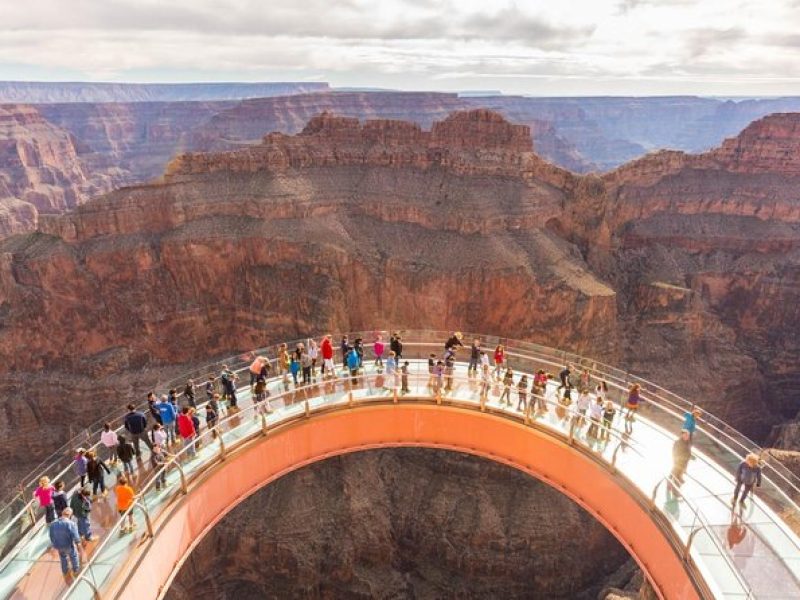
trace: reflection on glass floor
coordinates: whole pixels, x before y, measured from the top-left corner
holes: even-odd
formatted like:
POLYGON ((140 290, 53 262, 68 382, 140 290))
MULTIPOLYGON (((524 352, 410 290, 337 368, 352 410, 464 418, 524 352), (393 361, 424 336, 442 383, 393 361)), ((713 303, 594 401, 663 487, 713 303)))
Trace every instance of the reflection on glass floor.
MULTIPOLYGON (((691 540, 691 555, 717 598, 800 598, 800 544, 797 537, 758 497, 742 512, 731 510, 732 477, 725 469, 697 450, 678 498, 663 481, 671 468, 671 453, 676 431, 668 431, 648 419, 646 413, 636 418, 630 437, 616 431, 608 441, 587 437, 588 425, 572 428, 573 414, 550 406, 544 414, 532 413, 532 426, 556 433, 566 442, 572 433, 574 443, 612 464, 647 497, 653 497, 655 506, 685 544, 691 540)), ((393 400, 401 383, 399 377, 386 377, 369 364, 356 386, 348 382, 322 383, 296 390, 276 378, 269 382, 273 412, 265 418, 270 428, 305 413, 350 403, 393 400)), ((138 530, 133 534, 119 535, 114 525, 118 522, 113 494, 94 503, 92 518, 94 532, 102 538, 110 536, 98 553, 96 541, 86 550, 92 564, 85 574, 88 581, 78 581, 70 590, 68 598, 92 598, 93 586, 100 589, 125 567, 125 559, 143 539, 147 526, 142 512, 135 513, 138 530)), ((0 595, 15 598, 57 598, 67 590, 55 553, 49 550, 45 529, 40 529, 23 545, 4 569, 0 581, 0 595)), ((205 437, 194 458, 181 461, 184 477, 191 479, 192 475, 217 461, 223 443, 228 448, 260 431, 264 422, 253 408, 249 389, 243 388, 239 395, 240 414, 221 415, 220 438, 205 437)), ((467 405, 474 409, 480 404, 480 382, 464 376, 466 365, 459 364, 452 389, 442 394, 442 403, 467 405)), ((169 470, 165 490, 147 489, 140 499, 153 520, 174 496, 181 483, 181 472, 174 468, 169 470)), ((425 362, 411 360, 408 398, 432 396, 425 362)), ((503 386, 493 381, 486 412, 511 416, 523 423, 522 415, 514 409, 518 401, 516 389, 512 389, 510 409, 497 404, 503 386)), ((134 482, 139 490, 151 476, 146 448, 134 482)), ((614 427, 622 426, 619 413, 614 427)))

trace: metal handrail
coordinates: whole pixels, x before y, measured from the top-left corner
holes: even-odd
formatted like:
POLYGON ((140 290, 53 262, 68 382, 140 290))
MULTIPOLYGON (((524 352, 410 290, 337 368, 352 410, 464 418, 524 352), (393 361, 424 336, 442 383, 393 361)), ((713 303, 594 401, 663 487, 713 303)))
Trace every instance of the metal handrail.
MULTIPOLYGON (((613 377, 624 385, 635 382, 656 389, 659 393, 648 391, 647 396, 655 398, 679 411, 691 410, 695 404, 665 389, 659 385, 597 360, 531 342, 516 340, 505 337, 483 335, 471 333, 463 333, 464 339, 492 339, 512 348, 516 346, 533 350, 543 354, 549 359, 559 361, 550 364, 559 364, 574 363, 583 366, 588 362, 592 365, 589 369, 595 376, 607 379, 613 377), (682 406, 664 396, 669 395, 683 402, 682 406)), ((66 449, 74 449, 81 439, 85 439, 90 436, 90 431, 99 432, 103 423, 116 420, 124 416, 125 411, 120 409, 84 429, 84 436, 75 436, 25 477, 23 481, 32 485, 42 473, 51 469, 45 463, 53 464, 53 456, 62 457, 66 449)), ((208 363, 202 367, 194 369, 191 374, 156 386, 157 389, 181 388, 180 382, 199 375, 196 373, 206 373, 222 364, 241 360, 243 355, 267 354, 280 343, 244 352, 208 363)), ((738 432, 742 439, 738 440, 715 424, 725 422, 704 410, 704 424, 736 446, 743 455, 754 450, 763 451, 760 445, 738 432)), ((774 472, 777 477, 789 485, 800 498, 800 479, 789 471, 780 471, 771 463, 765 463, 766 468, 774 472)), ((413 335, 421 333, 437 337, 442 340, 449 336, 449 332, 430 330, 415 331, 399 330, 404 334, 413 335)), ((366 339, 377 331, 348 332, 352 339, 360 335, 366 339)), ((286 342, 290 348, 297 343, 306 341, 310 335, 299 339, 286 342)), ((16 495, 9 498, 4 504, 10 504, 16 495)), ((138 410, 147 405, 143 402, 137 405, 138 410)), ((246 365, 237 370, 246 371, 246 365)), ((405 343, 412 344, 416 343, 412 340, 405 343)))
MULTIPOLYGON (((602 363, 528 342, 519 342, 505 338, 465 333, 464 340, 478 338, 492 343, 501 342, 508 347, 507 357, 553 365, 562 365, 567 362, 573 362, 577 365, 585 366, 596 379, 606 379, 612 387, 624 390, 627 383, 638 379, 649 386, 663 390, 658 386, 612 367, 608 367, 610 372, 605 372, 595 368, 599 365, 606 366, 602 363), (591 361, 592 365, 585 365, 586 361, 591 361)), ((165 386, 182 389, 180 382, 185 382, 188 377, 198 378, 196 373, 208 371, 225 363, 235 366, 236 373, 246 372, 250 361, 257 354, 264 355, 270 353, 278 344, 245 353, 239 353, 232 357, 215 361, 200 369, 195 370, 189 375, 169 381, 165 386)), ((427 341, 438 337, 441 341, 450 334, 435 331, 413 332, 402 331, 406 348, 428 348, 443 347, 443 342, 427 341), (417 341, 413 336, 418 332, 425 341, 417 341)), ((642 399, 670 416, 680 418, 680 411, 689 407, 688 401, 681 399, 688 405, 682 408, 674 402, 648 390, 643 390, 642 399), (652 401, 653 397, 660 402, 652 401)), ((748 451, 738 440, 716 427, 712 421, 713 416, 706 413, 707 417, 700 428, 702 431, 707 426, 738 446, 748 451)), ((800 496, 800 489, 769 463, 765 466, 800 496)), ((349 333, 351 340, 360 335, 366 340, 365 346, 368 347, 374 331, 349 333)), ((792 506, 797 506, 795 501, 779 486, 774 486, 792 506)), ((32 501, 28 500, 18 516, 29 513, 33 505, 32 501)), ((20 521, 15 517, 5 525, 0 535, 20 521)), ((54 479, 58 479, 71 470, 72 466, 68 464, 54 479)), ((290 346, 299 342, 304 342, 309 338, 305 337, 295 341, 285 342, 290 346)), ((736 456, 735 450, 723 444, 723 449, 736 456)), ((338 353, 338 340, 334 338, 334 350, 338 353)), ((80 439, 85 440, 89 434, 87 429, 80 439)), ((201 387, 204 381, 200 379, 197 383, 201 387)), ((100 445, 99 442, 91 446, 95 448, 100 445)), ((711 436, 715 443, 722 443, 711 436)), ((271 357, 270 362, 274 363, 275 359, 271 357)), ((490 349, 486 343, 483 348, 490 349)), ((106 422, 107 418, 98 422, 106 422)))
MULTIPOLYGON (((261 407, 257 405, 251 405, 234 414, 230 414, 220 420, 214 430, 205 430, 197 439, 212 437, 218 432, 217 438, 220 442, 220 449, 217 458, 224 461, 226 449, 219 428, 235 419, 241 421, 228 432, 234 431, 249 424, 246 418, 248 412, 257 413, 261 407)), ((181 475, 181 493, 185 493, 185 474, 179 460, 183 456, 188 453, 189 448, 182 448, 172 456, 168 464, 155 471, 137 495, 137 499, 142 498, 146 492, 150 490, 163 472, 172 466, 177 467, 181 475)), ((619 442, 614 450, 612 462, 600 460, 611 472, 615 472, 614 460, 620 447, 630 448, 640 457, 646 461, 646 456, 639 448, 639 443, 631 438, 626 439, 617 430, 607 430, 619 442)), ((137 506, 132 506, 129 511, 122 515, 107 536, 96 549, 92 557, 82 568, 81 573, 91 568, 94 559, 101 555, 102 551, 113 537, 114 531, 120 527, 129 514, 137 506)), ((747 582, 743 580, 735 565, 714 536, 710 536, 713 542, 750 598, 752 592, 747 582)), ((708 529, 710 526, 702 514, 690 501, 680 494, 688 507, 702 525, 701 529, 708 529)), ((311 385, 313 386, 345 384, 350 385, 350 377, 339 377, 323 383, 311 385)), ((283 392, 269 399, 273 401, 286 396, 295 397, 304 388, 300 388, 283 392)), ((227 451, 232 451, 248 442, 261 431, 241 438, 227 451)), ((192 479, 198 477, 210 467, 218 463, 212 459, 204 463, 202 469, 192 474, 192 479)), ((545 403, 556 409, 559 405, 535 394, 528 394, 530 399, 544 400, 545 403)), ((290 418, 289 422, 295 419, 309 417, 308 400, 304 399, 305 408, 302 414, 290 418)), ((683 550, 688 556, 692 540, 698 531, 692 530, 683 550)), ((374 398, 387 399, 383 392, 378 395, 359 399, 360 403, 369 403, 374 398)), ((517 420, 525 417, 499 410, 498 414, 517 420)), ((460 401, 454 398, 455 404, 475 408, 474 402, 460 401)), ((474 379, 454 376, 453 381, 477 383, 474 379)), ((69 597, 78 583, 77 579, 67 590, 63 597, 69 597)), ((572 409, 569 438, 573 439, 574 413, 572 409)), ((550 434, 563 432, 547 427, 539 427, 550 434)), ((441 402, 441 395, 429 397, 435 401, 441 402)), ((428 375, 410 375, 421 380, 428 375)), ((137 500, 138 506, 147 513, 147 508, 142 508, 141 503, 137 500)), ((152 525, 147 529, 152 536, 152 525)), ((694 480, 704 488, 704 483, 694 480)), ((149 512, 145 518, 149 521, 149 512)), ((322 405, 327 409, 331 406, 322 405)), ((314 408, 310 413, 317 412, 314 408)))

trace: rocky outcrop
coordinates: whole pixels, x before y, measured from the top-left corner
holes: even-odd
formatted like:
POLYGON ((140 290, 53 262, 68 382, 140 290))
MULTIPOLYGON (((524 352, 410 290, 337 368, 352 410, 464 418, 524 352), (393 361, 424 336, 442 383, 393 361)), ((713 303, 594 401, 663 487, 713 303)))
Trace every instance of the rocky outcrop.
POLYGON ((510 598, 595 599, 605 579, 627 561, 626 551, 600 524, 559 492, 508 467, 465 455, 440 450, 395 449, 367 451, 327 460, 288 474, 247 499, 226 516, 199 544, 179 572, 166 597, 172 600, 236 597, 243 600, 251 598, 510 598))
POLYGON ((78 155, 77 141, 68 132, 46 121, 37 110, 30 106, 20 105, 2 105, 0 109, 0 237, 13 233, 29 230, 35 227, 38 213, 55 213, 62 212, 84 201, 93 192, 108 191, 102 186, 97 186, 92 183, 78 155))

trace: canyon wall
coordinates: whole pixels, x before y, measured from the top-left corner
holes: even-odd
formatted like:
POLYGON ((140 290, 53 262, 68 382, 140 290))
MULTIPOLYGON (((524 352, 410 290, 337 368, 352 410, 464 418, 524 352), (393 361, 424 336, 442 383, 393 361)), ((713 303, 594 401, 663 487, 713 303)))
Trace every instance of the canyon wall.
POLYGON ((628 554, 606 529, 574 503, 554 489, 508 467, 466 455, 439 450, 395 449, 368 451, 329 459, 289 474, 248 498, 228 515, 200 542, 176 577, 166 596, 169 600, 251 598, 525 598, 595 600, 607 579, 625 563, 628 554))
POLYGON ((738 138, 704 154, 656 153, 605 175, 575 175, 533 154, 529 130, 485 109, 455 113, 427 127, 391 120, 365 121, 325 113, 311 119, 298 135, 268 134, 259 143, 224 153, 185 153, 172 161, 161 180, 112 192, 61 216, 41 216, 37 232, 0 242, 0 350, 5 409, 2 431, 9 441, 9 460, 32 460, 46 452, 39 435, 58 441, 67 435, 58 411, 68 410, 82 424, 114 402, 87 392, 87 386, 130 393, 154 384, 161 372, 280 340, 323 331, 393 327, 472 330, 527 339, 592 355, 630 370, 696 401, 762 441, 773 426, 798 412, 798 275, 796 173, 798 115, 778 115, 756 122, 738 138), (29 388, 26 383, 42 374, 75 390, 67 410, 58 387, 29 388), (764 152, 781 160, 762 162, 764 152))
MULTIPOLYGON (((3 106, 4 119, 17 121, 13 127, 5 127, 0 139, 7 146, 63 145, 65 152, 41 153, 36 168, 49 174, 44 177, 31 177, 17 167, 17 155, 0 156, 0 177, 8 189, 0 188, 0 236, 34 229, 40 209, 25 197, 43 199, 49 211, 62 212, 89 197, 118 187, 144 182, 160 175, 167 163, 178 153, 189 151, 223 151, 259 145, 263 136, 271 132, 299 134, 309 119, 324 111, 355 118, 413 121, 425 130, 454 111, 488 107, 530 130, 534 151, 549 162, 577 173, 608 170, 657 148, 694 150, 710 148, 754 119, 775 110, 800 109, 800 98, 728 101, 690 97, 656 98, 533 98, 514 96, 461 97, 455 94, 424 92, 334 92, 323 86, 289 84, 268 89, 258 84, 194 86, 92 87, 45 85, 53 94, 38 95, 36 85, 32 84, 4 97, 37 101, 46 98, 62 102, 3 106), (88 183, 77 181, 68 163, 74 163, 88 183), (74 101, 93 97, 107 102, 74 101), (29 122, 34 114, 38 123, 29 122), (249 98, 255 94, 268 97, 249 98)), ((6 91, 17 89, 7 82, 6 91)))

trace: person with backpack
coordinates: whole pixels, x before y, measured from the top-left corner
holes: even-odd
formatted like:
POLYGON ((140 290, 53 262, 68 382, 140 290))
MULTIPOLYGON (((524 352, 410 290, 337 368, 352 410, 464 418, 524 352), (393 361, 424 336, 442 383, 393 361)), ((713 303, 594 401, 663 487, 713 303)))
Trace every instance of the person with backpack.
POLYGON ((142 439, 151 450, 152 446, 147 434, 147 419, 144 413, 136 410, 134 405, 131 403, 127 405, 128 412, 124 419, 124 429, 127 431, 131 438, 136 456, 141 456, 140 445, 142 439))
POLYGON ((70 507, 76 519, 78 532, 84 544, 98 539, 92 535, 91 529, 90 514, 92 507, 90 492, 87 488, 81 488, 74 493, 70 499, 70 507))
POLYGON ((117 456, 122 463, 124 471, 132 476, 134 472, 133 461, 135 454, 134 447, 128 442, 124 436, 118 436, 117 456))
POLYGON ((92 485, 93 499, 97 499, 99 489, 104 498, 109 494, 106 488, 103 471, 110 475, 110 470, 104 462, 96 456, 95 451, 89 451, 86 453, 87 459, 87 474, 88 480, 92 485))
POLYGON ((55 483, 55 489, 52 498, 56 516, 60 517, 64 509, 68 507, 67 496, 65 490, 65 483, 60 480, 55 483))

